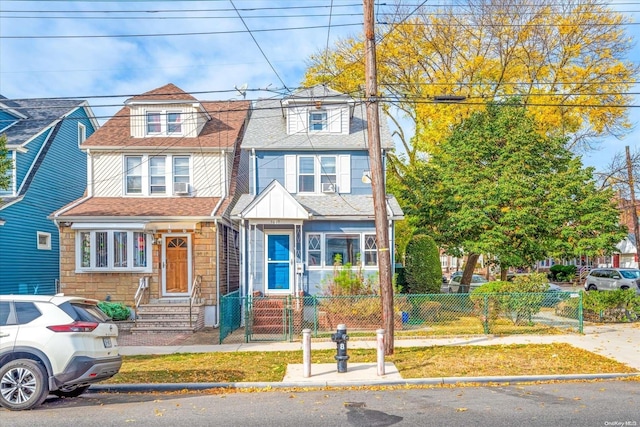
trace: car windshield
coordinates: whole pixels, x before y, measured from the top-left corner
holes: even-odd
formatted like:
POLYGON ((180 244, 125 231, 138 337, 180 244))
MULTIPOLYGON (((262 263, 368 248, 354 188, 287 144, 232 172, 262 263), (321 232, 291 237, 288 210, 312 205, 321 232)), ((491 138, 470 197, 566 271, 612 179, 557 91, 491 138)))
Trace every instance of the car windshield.
POLYGON ((640 278, 640 270, 621 270, 620 272, 622 276, 623 277, 627 279, 635 279, 640 278))

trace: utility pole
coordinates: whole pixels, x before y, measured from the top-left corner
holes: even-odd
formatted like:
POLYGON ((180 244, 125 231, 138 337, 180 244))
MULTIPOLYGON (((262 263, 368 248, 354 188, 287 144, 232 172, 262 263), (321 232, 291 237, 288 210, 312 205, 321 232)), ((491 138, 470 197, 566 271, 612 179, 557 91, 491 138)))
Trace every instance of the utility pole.
POLYGON ((386 198, 380 137, 379 116, 379 103, 377 83, 376 55, 374 21, 374 5, 373 0, 364 0, 365 66, 365 94, 367 118, 368 142, 375 220, 379 275, 382 311, 383 327, 385 331, 384 350, 385 355, 392 355, 394 351, 394 320, 393 295, 388 228, 389 226, 386 205, 386 198))
POLYGON ((638 219, 635 196, 635 184, 633 176, 633 170, 630 153, 629 146, 626 146, 626 161, 628 177, 628 182, 630 191, 630 195, 631 211, 634 230, 635 243, 636 249, 635 261, 640 263, 639 252, 639 228, 638 219))

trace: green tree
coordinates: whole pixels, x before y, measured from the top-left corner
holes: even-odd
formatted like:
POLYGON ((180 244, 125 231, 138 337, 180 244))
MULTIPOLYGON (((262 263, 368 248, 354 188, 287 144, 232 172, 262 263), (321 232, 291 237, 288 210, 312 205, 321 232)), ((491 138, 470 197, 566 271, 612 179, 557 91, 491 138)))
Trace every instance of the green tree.
POLYGON ((439 293, 442 282, 442 273, 439 255, 439 250, 434 240, 429 236, 422 234, 416 234, 409 242, 406 249, 405 272, 405 280, 410 293, 426 294, 431 293, 439 293))
POLYGON ((4 135, 0 135, 0 190, 7 190, 11 184, 10 174, 9 173, 13 167, 12 159, 8 155, 9 153, 6 147, 7 141, 6 135, 2 134, 4 135))
POLYGON ((606 189, 598 189, 592 175, 592 168, 583 168, 580 160, 567 149, 563 138, 548 136, 540 128, 535 119, 516 98, 500 103, 490 103, 485 111, 472 114, 469 118, 453 128, 451 135, 441 143, 439 151, 427 162, 422 160, 405 178, 403 192, 404 208, 418 226, 432 229, 430 235, 437 236, 437 243, 448 252, 458 256, 463 252, 468 255, 489 254, 495 258, 502 271, 507 271, 509 267, 527 266, 547 257, 567 257, 583 254, 595 256, 612 250, 626 232, 618 223, 618 211, 613 201, 613 191, 606 189))

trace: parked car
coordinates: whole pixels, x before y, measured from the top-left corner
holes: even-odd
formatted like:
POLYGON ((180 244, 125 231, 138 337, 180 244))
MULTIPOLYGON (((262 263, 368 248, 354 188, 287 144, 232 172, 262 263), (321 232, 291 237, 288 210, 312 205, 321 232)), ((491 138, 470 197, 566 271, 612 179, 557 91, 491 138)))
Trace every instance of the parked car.
POLYGON ((459 271, 452 274, 448 286, 448 293, 466 293, 470 292, 476 288, 489 281, 481 275, 473 274, 471 282, 470 287, 462 286, 460 282, 462 278, 463 272, 459 271))
POLYGON ((640 269, 630 268, 597 268, 591 270, 586 277, 584 285, 585 290, 589 291, 594 290, 601 290, 634 289, 639 296, 640 294, 640 269))
POLYGON ((558 285, 553 283, 548 283, 547 289, 545 292, 545 296, 543 300, 541 305, 544 307, 554 307, 562 301, 568 298, 568 295, 564 289, 558 285))
POLYGON ((16 295, 0 295, 0 405, 11 410, 28 410, 40 405, 50 393, 62 397, 76 397, 88 389, 90 384, 110 378, 119 372, 122 362, 118 347, 118 327, 97 307, 98 301, 59 294, 54 296, 16 295))

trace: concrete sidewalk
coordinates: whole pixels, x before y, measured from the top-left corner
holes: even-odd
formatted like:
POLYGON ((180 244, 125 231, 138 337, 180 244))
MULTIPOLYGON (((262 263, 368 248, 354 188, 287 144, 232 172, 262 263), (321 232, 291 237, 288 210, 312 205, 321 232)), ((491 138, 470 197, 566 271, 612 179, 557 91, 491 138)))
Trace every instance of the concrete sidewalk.
MULTIPOLYGON (((335 364, 311 364, 311 377, 304 378, 302 365, 290 365, 282 383, 225 383, 108 385, 96 384, 91 387, 91 391, 125 391, 199 389, 226 387, 290 387, 382 385, 421 384, 434 384, 468 382, 490 383, 503 382, 524 382, 529 381, 610 378, 629 376, 629 374, 550 375, 546 376, 506 377, 499 376, 485 377, 403 379, 393 364, 385 362, 385 375, 377 376, 377 364, 361 364, 351 363, 347 373, 337 373, 335 364)), ((620 362, 640 371, 640 323, 633 324, 616 324, 585 327, 584 334, 546 335, 529 335, 456 337, 437 339, 400 339, 395 341, 395 347, 532 344, 565 343, 620 362)), ((120 354, 125 355, 252 351, 293 351, 302 349, 302 342, 264 342, 257 343, 194 345, 120 346, 120 354)), ((348 343, 348 348, 376 348, 376 341, 353 340, 348 343)), ((312 343, 312 350, 323 349, 335 349, 335 343, 326 341, 312 343)))

